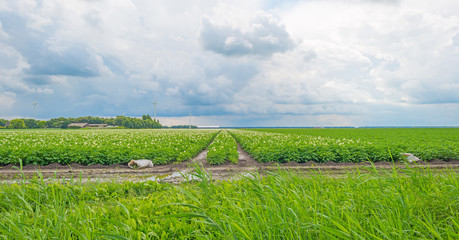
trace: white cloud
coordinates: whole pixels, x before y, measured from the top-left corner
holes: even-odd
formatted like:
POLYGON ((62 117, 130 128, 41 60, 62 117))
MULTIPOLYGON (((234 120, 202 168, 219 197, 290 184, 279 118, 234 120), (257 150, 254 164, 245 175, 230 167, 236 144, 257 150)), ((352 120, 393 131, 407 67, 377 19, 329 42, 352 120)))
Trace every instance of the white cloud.
POLYGON ((218 23, 214 23, 213 19, 221 16, 205 18, 202 21, 202 27, 200 31, 200 38, 202 46, 206 49, 223 55, 230 56, 256 55, 265 56, 269 56, 277 52, 284 52, 292 49, 295 45, 289 34, 285 29, 285 26, 272 16, 259 11, 254 19, 250 19, 249 24, 245 29, 230 25, 218 25, 218 23))
POLYGON ((0 93, 0 114, 5 115, 12 109, 13 105, 15 102, 16 94, 12 92, 3 92, 5 93, 0 93))
POLYGON ((0 24, 0 40, 7 40, 9 39, 9 35, 5 32, 3 31, 3 27, 1 21, 0 24))
MULTIPOLYGON (((296 118, 303 123, 325 122, 335 119, 342 124, 371 124, 384 118, 383 113, 398 115, 412 107, 411 115, 427 119, 429 109, 439 115, 452 117, 446 111, 458 112, 459 42, 459 1, 370 0, 280 1, 216 1, 208 0, 175 2, 147 1, 69 1, 47 0, 41 2, 21 0, 0 2, 0 94, 10 92, 15 94, 15 101, 10 116, 29 113, 30 100, 37 94, 42 95, 43 114, 48 117, 76 115, 118 115, 124 112, 133 115, 152 111, 152 99, 159 98, 158 111, 172 117, 187 115, 190 111, 195 115, 211 116, 212 120, 228 123, 222 115, 241 124, 258 123, 280 124, 284 121, 292 125, 296 118)), ((397 122, 395 117, 389 121, 397 122)))
POLYGON ((33 90, 22 81, 22 77, 24 76, 23 72, 29 68, 29 64, 17 50, 4 42, 0 41, 0 89, 5 88, 15 91, 29 92, 33 90))
MULTIPOLYGON (((446 16, 424 9, 417 8, 417 3, 404 3, 402 8, 398 5, 384 5, 376 7, 372 5, 341 3, 326 1, 299 3, 293 10, 282 15, 288 29, 293 35, 305 40, 320 40, 336 47, 332 49, 325 44, 325 49, 331 49, 327 59, 321 59, 318 53, 318 59, 313 60, 323 62, 313 70, 329 67, 337 69, 341 64, 347 72, 332 71, 328 77, 344 80, 352 75, 348 70, 356 67, 354 77, 359 77, 358 73, 364 73, 363 69, 367 68, 370 73, 360 76, 362 82, 368 87, 374 86, 379 92, 371 95, 381 100, 388 99, 395 102, 400 101, 403 95, 414 94, 407 97, 415 100, 421 97, 418 92, 405 89, 417 82, 417 87, 428 88, 437 84, 451 82, 452 77, 447 75, 457 76, 456 70, 451 64, 458 64, 457 53, 451 54, 452 48, 452 40, 459 30, 459 21, 458 16, 446 16), (355 54, 349 51, 341 54, 335 48, 352 49, 355 54), (366 57, 370 65, 361 65, 366 57), (411 85, 407 84, 403 85, 407 81, 412 82, 411 85), (358 61, 359 54, 363 60, 358 61), (335 55, 337 61, 332 61, 335 55)), ((317 51, 317 47, 312 47, 312 51, 317 51)), ((355 80, 348 83, 351 87, 355 80)))

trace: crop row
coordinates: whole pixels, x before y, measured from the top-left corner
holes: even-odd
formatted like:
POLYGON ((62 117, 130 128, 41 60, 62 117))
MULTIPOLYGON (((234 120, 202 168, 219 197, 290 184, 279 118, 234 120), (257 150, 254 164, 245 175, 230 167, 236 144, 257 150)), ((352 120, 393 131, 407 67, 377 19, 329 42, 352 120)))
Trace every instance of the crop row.
POLYGON ((276 133, 300 135, 311 137, 316 137, 340 139, 348 139, 370 143, 374 146, 379 146, 380 150, 386 152, 390 151, 395 158, 398 158, 398 153, 405 152, 411 153, 423 160, 442 159, 440 160, 459 159, 459 128, 360 128, 358 129, 260 129, 256 131, 276 133))
POLYGON ((207 158, 207 162, 211 164, 215 164, 219 165, 227 161, 227 160, 232 163, 237 164, 239 155, 237 151, 237 144, 235 140, 226 130, 222 130, 215 138, 211 144, 208 148, 207 158))
POLYGON ((26 164, 37 164, 44 165, 52 163, 68 164, 74 162, 86 165, 93 164, 107 164, 124 163, 132 159, 151 159, 156 164, 165 164, 174 161, 183 161, 191 158, 207 147, 218 131, 214 130, 13 130, 0 132, 0 165, 18 163, 20 158, 26 164))
POLYGON ((44 165, 52 163, 59 163, 66 164, 74 162, 86 165, 93 164, 107 164, 124 163, 132 159, 151 159, 156 164, 163 164, 190 159, 208 146, 208 152, 207 161, 211 164, 221 164, 227 161, 234 163, 238 163, 237 142, 250 154, 257 160, 261 162, 285 162, 289 161, 302 162, 312 161, 319 162, 333 161, 338 162, 383 161, 401 160, 400 153, 407 152, 412 153, 423 160, 440 159, 459 159, 459 129, 423 129, 263 129, 255 131, 241 130, 220 131, 216 130, 58 130, 6 130, 0 131, 0 165, 16 163, 21 159, 24 164, 35 164, 44 165))
MULTIPOLYGON (((385 161, 400 160, 399 154, 393 154, 385 146, 374 144, 370 142, 357 139, 338 138, 304 135, 289 134, 273 133, 257 131, 239 130, 231 130, 231 133, 237 141, 241 144, 242 148, 254 157, 256 161, 265 162, 286 162, 290 161, 301 162, 313 161, 318 162, 325 162, 329 161, 342 162, 379 161, 385 161)), ((400 150, 394 149, 394 153, 400 150)))

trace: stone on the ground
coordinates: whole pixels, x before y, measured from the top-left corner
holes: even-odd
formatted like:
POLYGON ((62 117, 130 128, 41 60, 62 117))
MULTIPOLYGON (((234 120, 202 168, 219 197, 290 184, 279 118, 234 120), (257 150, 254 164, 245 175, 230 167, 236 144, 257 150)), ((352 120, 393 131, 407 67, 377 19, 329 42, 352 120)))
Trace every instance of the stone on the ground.
POLYGON ((128 164, 129 167, 132 168, 137 168, 139 169, 153 167, 154 165, 152 161, 147 159, 141 159, 139 160, 131 160, 128 164))

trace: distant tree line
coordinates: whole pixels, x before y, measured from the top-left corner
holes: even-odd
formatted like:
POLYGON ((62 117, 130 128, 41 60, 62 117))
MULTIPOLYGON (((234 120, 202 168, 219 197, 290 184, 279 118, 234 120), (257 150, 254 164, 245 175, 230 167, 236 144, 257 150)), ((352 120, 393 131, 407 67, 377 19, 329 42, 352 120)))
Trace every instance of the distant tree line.
POLYGON ((88 116, 84 117, 72 118, 63 118, 65 117, 54 118, 47 121, 30 119, 14 119, 10 121, 4 119, 0 119, 0 128, 24 129, 45 128, 57 128, 66 129, 72 123, 104 124, 120 127, 137 129, 146 128, 162 128, 162 126, 158 120, 154 120, 148 115, 143 115, 141 119, 132 117, 118 116, 114 118, 104 118, 88 116))
MULTIPOLYGON (((175 126, 167 127, 163 127, 166 128, 175 128, 173 129, 178 128, 190 128, 190 125, 173 125, 175 126)), ((198 128, 197 126, 193 125, 191 125, 191 128, 194 129, 198 128)))

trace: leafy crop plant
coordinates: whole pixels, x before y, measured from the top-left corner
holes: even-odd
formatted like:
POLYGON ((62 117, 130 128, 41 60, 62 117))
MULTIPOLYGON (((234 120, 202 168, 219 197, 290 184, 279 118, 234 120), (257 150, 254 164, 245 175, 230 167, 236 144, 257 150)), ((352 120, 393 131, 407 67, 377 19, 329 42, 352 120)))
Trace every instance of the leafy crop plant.
POLYGON ((238 161, 239 155, 237 150, 238 148, 237 142, 235 140, 226 130, 222 130, 215 138, 211 144, 208 148, 207 158, 207 162, 211 164, 215 164, 219 165, 227 161, 228 161, 237 165, 238 161))

